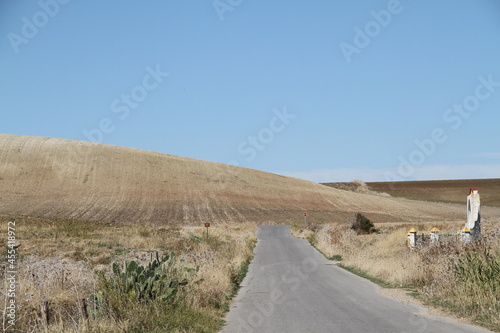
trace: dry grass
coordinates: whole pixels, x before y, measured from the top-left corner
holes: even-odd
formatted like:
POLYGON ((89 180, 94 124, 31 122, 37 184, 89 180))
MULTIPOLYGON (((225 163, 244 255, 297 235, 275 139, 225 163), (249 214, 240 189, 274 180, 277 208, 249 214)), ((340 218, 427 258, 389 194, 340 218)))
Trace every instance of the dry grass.
MULTIPOLYGON (((163 228, 153 225, 103 224, 95 222, 33 218, 17 218, 16 223, 20 257, 18 261, 19 267, 17 300, 19 307, 16 329, 33 332, 114 332, 118 331, 131 332, 140 326, 142 331, 216 332, 220 326, 222 317, 234 290, 234 278, 249 261, 255 241, 255 224, 240 224, 233 226, 223 223, 212 223, 207 240, 204 227, 163 228), (189 283, 182 291, 185 297, 179 307, 165 307, 159 304, 147 308, 132 303, 128 319, 116 315, 91 318, 96 309, 92 309, 91 294, 99 294, 102 285, 96 272, 102 271, 109 276, 111 263, 135 260, 142 264, 148 263, 156 251, 163 253, 175 252, 178 264, 184 267, 199 268, 194 280, 202 280, 199 284, 189 283), (50 306, 50 326, 45 322, 42 305, 47 300, 50 306), (86 322, 82 306, 83 298, 89 305, 90 320, 86 322), (144 318, 136 320, 135 312, 144 314, 144 318)), ((6 226, 10 219, 2 218, 0 224, 6 226)), ((6 240, 2 238, 0 244, 5 250, 6 240)))
MULTIPOLYGON (((375 222, 428 221, 447 221, 460 219, 463 213, 463 206, 428 202, 418 202, 339 190, 310 182, 249 169, 146 151, 93 143, 58 139, 0 134, 0 178, 1 194, 0 214, 35 216, 54 218, 68 217, 74 219, 144 224, 149 223, 161 225, 200 225, 205 222, 217 221, 230 223, 251 222, 267 224, 272 221, 280 223, 300 222, 304 211, 308 211, 310 223, 341 222, 353 213, 360 212, 375 222)), ((500 207, 493 211, 500 217, 500 207)))
MULTIPOLYGON (((380 234, 359 235, 344 225, 326 225, 318 226, 313 230, 303 230, 296 226, 293 231, 296 236, 307 238, 328 257, 341 255, 343 266, 352 267, 370 276, 389 282, 391 286, 416 288, 424 300, 430 304, 438 305, 461 316, 470 318, 476 323, 496 331, 500 331, 500 221, 483 222, 483 236, 480 242, 462 245, 454 236, 435 245, 422 245, 413 250, 408 249, 406 242, 409 227, 396 225, 380 227, 380 234)), ((428 232, 433 225, 439 227, 443 234, 456 234, 462 225, 453 223, 414 225, 419 230, 428 232)))

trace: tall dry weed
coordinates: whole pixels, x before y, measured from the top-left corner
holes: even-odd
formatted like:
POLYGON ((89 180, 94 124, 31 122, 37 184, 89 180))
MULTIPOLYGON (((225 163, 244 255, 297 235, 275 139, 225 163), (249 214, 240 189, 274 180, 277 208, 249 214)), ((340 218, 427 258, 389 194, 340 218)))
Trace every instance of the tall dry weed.
POLYGON ((83 319, 82 306, 82 300, 95 290, 95 275, 88 265, 82 261, 77 262, 72 259, 59 260, 58 258, 41 258, 37 256, 27 256, 20 264, 17 277, 18 287, 16 301, 18 305, 18 322, 15 328, 34 332, 48 329, 47 319, 52 323, 69 326, 80 327, 83 319), (45 313, 48 307, 49 313, 45 313))

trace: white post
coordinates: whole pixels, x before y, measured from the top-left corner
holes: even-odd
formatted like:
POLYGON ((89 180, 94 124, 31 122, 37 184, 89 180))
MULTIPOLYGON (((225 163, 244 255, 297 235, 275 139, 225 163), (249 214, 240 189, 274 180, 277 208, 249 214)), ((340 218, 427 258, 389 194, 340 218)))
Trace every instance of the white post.
POLYGON ((413 248, 416 246, 417 234, 417 230, 413 228, 411 228, 408 233, 408 239, 407 244, 409 248, 413 248))
POLYGON ((437 243, 439 240, 439 236, 440 230, 437 228, 435 227, 430 230, 430 239, 431 243, 437 243))
POLYGON ((465 243, 466 243, 470 241, 472 237, 471 236, 470 230, 466 227, 464 227, 461 231, 460 233, 462 242, 465 243))
POLYGON ((470 188, 470 192, 467 198, 467 221, 465 227, 470 230, 470 235, 472 239, 479 239, 481 235, 480 220, 480 197, 477 188, 470 188))

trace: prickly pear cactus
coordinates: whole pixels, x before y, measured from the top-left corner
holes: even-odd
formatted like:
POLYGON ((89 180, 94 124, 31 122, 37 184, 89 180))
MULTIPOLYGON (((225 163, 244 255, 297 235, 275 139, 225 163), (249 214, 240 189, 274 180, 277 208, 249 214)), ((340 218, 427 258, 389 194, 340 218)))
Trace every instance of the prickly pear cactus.
POLYGON ((197 270, 191 269, 181 268, 176 265, 175 256, 173 252, 169 255, 164 255, 160 260, 158 252, 156 252, 156 258, 151 260, 145 267, 134 261, 124 262, 122 267, 117 263, 113 263, 113 275, 109 281, 113 289, 117 290, 122 294, 134 295, 140 302, 146 302, 158 299, 167 302, 174 302, 178 293, 179 287, 189 284, 186 276, 191 276, 195 274, 197 270))

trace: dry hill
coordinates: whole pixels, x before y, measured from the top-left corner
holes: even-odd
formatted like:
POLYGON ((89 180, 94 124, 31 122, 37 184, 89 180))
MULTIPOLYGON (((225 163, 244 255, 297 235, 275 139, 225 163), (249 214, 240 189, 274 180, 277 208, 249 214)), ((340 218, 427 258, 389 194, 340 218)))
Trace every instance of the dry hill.
MULTIPOLYGON (((362 212, 376 222, 401 221, 464 220, 464 205, 423 202, 358 193, 326 187, 319 184, 249 169, 152 152, 107 145, 60 139, 11 135, 0 135, 0 215, 21 215, 45 217, 65 217, 90 220, 132 222, 149 222, 187 224, 223 221, 227 222, 254 221, 261 223, 302 221, 302 211, 309 211, 309 222, 326 222, 343 221, 354 212, 362 212)), ((496 217, 500 216, 500 209, 493 209, 486 213, 496 217)))

